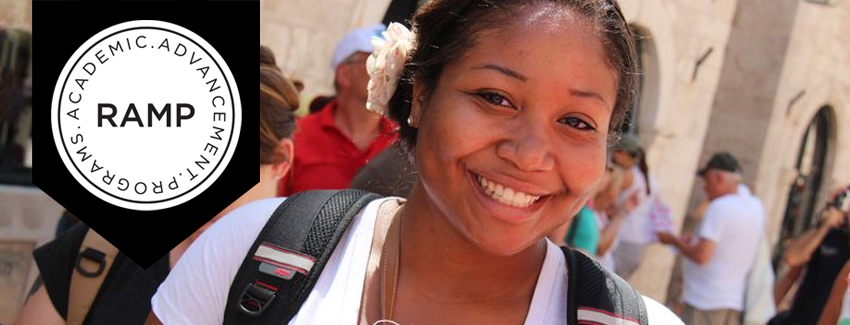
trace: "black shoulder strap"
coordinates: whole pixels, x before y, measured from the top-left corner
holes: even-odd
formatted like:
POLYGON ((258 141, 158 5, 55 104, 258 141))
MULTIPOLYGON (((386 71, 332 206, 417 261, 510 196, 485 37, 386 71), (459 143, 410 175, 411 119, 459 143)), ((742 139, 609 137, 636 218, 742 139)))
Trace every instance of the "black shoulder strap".
POLYGON ((231 286, 225 310, 224 324, 287 324, 298 311, 317 281, 325 265, 354 216, 368 203, 380 197, 376 194, 358 190, 324 190, 301 192, 288 198, 276 209, 248 252, 231 286))
POLYGON ((580 252, 566 247, 562 247, 566 258, 569 272, 568 279, 567 324, 610 324, 645 325, 649 323, 646 309, 642 296, 624 280, 612 272, 606 269, 596 261, 580 252))

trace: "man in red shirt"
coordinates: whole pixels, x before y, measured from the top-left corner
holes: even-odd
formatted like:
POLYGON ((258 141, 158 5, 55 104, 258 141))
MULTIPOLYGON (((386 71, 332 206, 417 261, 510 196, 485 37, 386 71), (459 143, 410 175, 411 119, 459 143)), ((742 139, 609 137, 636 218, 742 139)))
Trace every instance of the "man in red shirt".
POLYGON ((348 34, 337 44, 331 65, 335 72, 335 88, 338 96, 317 113, 308 115, 297 122, 297 130, 294 136, 294 159, 291 171, 280 183, 280 195, 287 196, 305 190, 347 188, 356 173, 372 157, 393 143, 397 139, 396 124, 389 119, 366 109, 368 74, 366 68, 366 60, 372 51, 371 40, 372 36, 380 37, 385 28, 382 24, 359 29, 348 34))

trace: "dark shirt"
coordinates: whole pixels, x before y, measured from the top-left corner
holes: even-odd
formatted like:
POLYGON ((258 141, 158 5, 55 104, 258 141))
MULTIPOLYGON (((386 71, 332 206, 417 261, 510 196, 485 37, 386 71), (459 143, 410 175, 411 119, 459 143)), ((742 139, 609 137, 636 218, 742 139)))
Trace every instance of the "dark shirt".
MULTIPOLYGON (((167 254, 146 270, 120 252, 114 260, 113 264, 102 285, 83 324, 131 324, 136 325, 144 323, 151 310, 150 301, 160 283, 163 282, 169 271, 169 263, 167 254)), ((70 282, 76 258, 88 229, 86 225, 79 223, 59 237, 36 249, 33 254, 52 304, 63 319, 67 319, 70 282)))
POLYGON ((412 163, 399 142, 397 142, 385 150, 375 156, 362 168, 356 174, 350 186, 351 188, 360 189, 386 196, 395 196, 407 198, 418 177, 416 170, 416 166, 412 163))
POLYGON ((842 267, 850 257, 850 238, 846 228, 830 230, 820 244, 808 262, 805 275, 793 303, 789 317, 790 324, 816 324, 826 303, 835 280, 842 267))

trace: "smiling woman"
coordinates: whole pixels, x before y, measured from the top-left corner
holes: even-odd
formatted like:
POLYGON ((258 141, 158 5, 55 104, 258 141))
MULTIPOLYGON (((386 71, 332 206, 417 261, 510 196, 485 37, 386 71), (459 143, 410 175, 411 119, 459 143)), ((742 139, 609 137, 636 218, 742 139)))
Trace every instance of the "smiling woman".
MULTIPOLYGON (((406 138, 414 147, 422 182, 411 193, 410 206, 422 203, 442 217, 417 217, 415 212, 410 213, 410 224, 446 222, 452 225, 451 230, 478 249, 500 256, 512 256, 524 250, 544 248, 540 239, 577 212, 602 175, 609 128, 615 108, 618 77, 607 61, 602 39, 589 18, 566 11, 556 2, 514 9, 503 7, 480 14, 500 15, 516 9, 519 19, 513 26, 481 29, 474 34, 475 41, 462 48, 464 55, 446 62, 439 78, 431 85, 423 71, 421 81, 412 84, 413 101, 410 113, 422 126, 406 138), (525 207, 528 197, 538 197, 525 207), (504 46, 517 43, 524 46, 504 46)), ((444 47, 452 47, 462 39, 446 40, 444 47)), ((480 17, 480 21, 498 21, 499 17, 480 17)))
MULTIPOLYGON (((384 112, 399 123, 401 138, 419 170, 419 178, 406 201, 394 197, 372 201, 358 212, 326 262, 293 246, 280 248, 287 257, 323 264, 324 270, 312 271, 287 266, 286 260, 277 264, 289 276, 311 275, 315 288, 303 302, 261 302, 259 314, 270 307, 294 310, 276 323, 301 324, 373 324, 388 320, 398 324, 562 324, 582 321, 605 324, 680 324, 679 320, 658 303, 635 294, 632 299, 618 290, 635 291, 614 275, 604 275, 617 286, 588 289, 583 272, 604 273, 596 264, 575 264, 573 252, 564 253, 544 237, 579 211, 602 178, 608 145, 619 137, 618 131, 635 92, 635 62, 632 35, 616 2, 608 0, 433 0, 421 8, 414 17, 412 34, 400 25, 391 25, 366 65, 371 75, 369 109, 384 112), (592 299, 610 301, 611 313, 585 308, 571 297, 589 292, 600 295, 592 299), (619 305, 637 306, 633 310, 614 308, 619 305), (642 309, 642 316, 629 314, 642 309)), ((168 324, 217 324, 228 321, 234 292, 245 292, 233 282, 244 258, 250 264, 261 252, 250 245, 284 199, 276 199, 254 204, 233 212, 201 237, 162 286, 152 302, 155 315, 168 324), (196 270, 213 270, 200 277, 196 270)), ((301 285, 270 277, 258 280, 269 294, 278 294, 278 286, 301 285)), ((279 221, 294 228, 296 221, 279 221)), ((285 218, 311 217, 286 214, 285 218)))

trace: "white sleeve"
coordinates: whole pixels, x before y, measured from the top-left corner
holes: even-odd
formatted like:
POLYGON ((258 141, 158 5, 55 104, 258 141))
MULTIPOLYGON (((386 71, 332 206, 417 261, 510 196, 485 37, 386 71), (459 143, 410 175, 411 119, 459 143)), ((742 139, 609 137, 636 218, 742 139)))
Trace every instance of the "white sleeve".
POLYGON ((152 311, 163 324, 222 324, 225 306, 233 279, 252 244, 268 220, 271 214, 284 199, 276 198, 252 202, 231 212, 217 222, 200 236, 185 252, 151 300, 152 311))
POLYGON ((725 215, 724 215, 722 206, 719 204, 710 204, 703 217, 702 223, 699 228, 698 237, 707 239, 717 243, 719 242, 722 235, 724 220, 725 215))
POLYGON ((648 297, 643 296, 644 303, 646 307, 648 322, 652 325, 682 325, 683 323, 676 315, 665 306, 648 297))

